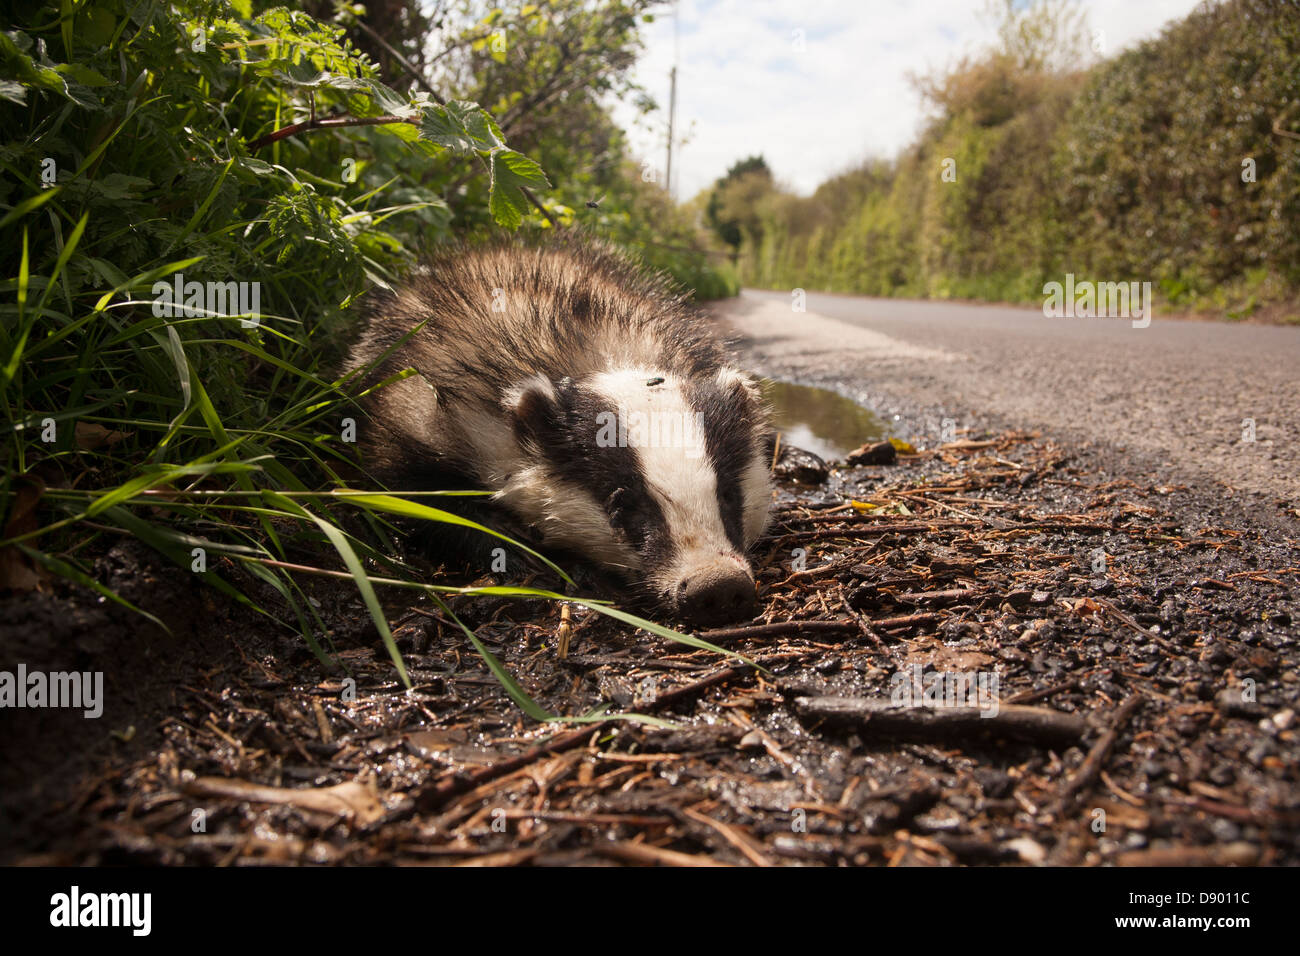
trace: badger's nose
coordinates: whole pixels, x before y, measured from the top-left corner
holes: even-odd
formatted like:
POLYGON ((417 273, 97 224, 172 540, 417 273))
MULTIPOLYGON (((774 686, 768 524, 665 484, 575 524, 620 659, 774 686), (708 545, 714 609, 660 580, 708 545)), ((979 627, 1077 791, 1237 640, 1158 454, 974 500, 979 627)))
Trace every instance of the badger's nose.
POLYGON ((747 574, 731 566, 707 567, 696 571, 679 583, 676 590, 677 611, 685 619, 696 624, 720 624, 754 616, 756 606, 756 591, 754 582, 747 574))

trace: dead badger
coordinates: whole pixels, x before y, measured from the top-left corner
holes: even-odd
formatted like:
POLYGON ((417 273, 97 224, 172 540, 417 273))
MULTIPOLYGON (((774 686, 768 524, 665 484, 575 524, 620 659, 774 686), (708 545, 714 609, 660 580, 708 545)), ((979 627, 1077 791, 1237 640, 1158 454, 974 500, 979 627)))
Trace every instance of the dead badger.
POLYGON ((756 584, 745 553, 765 528, 771 500, 770 463, 773 433, 754 381, 727 364, 722 347, 691 307, 664 284, 604 246, 573 239, 547 247, 502 246, 458 249, 440 254, 406 286, 371 299, 366 330, 350 355, 351 369, 376 363, 364 380, 372 385, 411 367, 419 374, 376 390, 362 400, 369 419, 359 427, 364 464, 392 490, 486 489, 545 547, 574 551, 646 587, 655 603, 696 624, 745 618, 754 612, 756 584))

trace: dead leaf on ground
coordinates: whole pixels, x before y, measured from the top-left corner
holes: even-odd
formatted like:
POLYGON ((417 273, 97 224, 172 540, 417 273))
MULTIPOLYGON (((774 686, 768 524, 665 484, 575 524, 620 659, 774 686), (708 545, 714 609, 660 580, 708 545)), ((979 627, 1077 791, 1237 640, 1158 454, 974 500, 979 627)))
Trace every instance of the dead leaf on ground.
MULTIPOLYGON (((2 536, 6 539, 28 534, 37 530, 39 526, 35 512, 46 486, 39 478, 28 475, 19 475, 13 483, 12 507, 6 519, 2 536)), ((35 590, 43 579, 43 573, 40 569, 34 568, 29 560, 15 545, 0 548, 0 588, 20 591, 35 590)))
POLYGON ((84 450, 93 450, 103 447, 111 447, 130 436, 130 433, 119 431, 111 430, 97 423, 84 422, 78 421, 75 426, 75 441, 78 447, 84 450))

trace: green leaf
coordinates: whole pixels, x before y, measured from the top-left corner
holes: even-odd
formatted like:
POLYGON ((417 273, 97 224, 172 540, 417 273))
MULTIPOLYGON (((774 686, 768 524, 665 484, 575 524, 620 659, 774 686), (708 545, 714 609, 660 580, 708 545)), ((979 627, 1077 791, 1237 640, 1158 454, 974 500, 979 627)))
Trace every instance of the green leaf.
POLYGON ((443 106, 431 106, 425 112, 419 127, 422 138, 437 145, 460 152, 494 149, 499 143, 492 140, 494 124, 473 117, 483 113, 477 103, 466 101, 452 101, 443 106))
POLYGON ((117 21, 113 13, 108 9, 106 4, 97 4, 80 14, 83 20, 80 29, 81 36, 84 42, 91 47, 98 48, 109 44, 113 37, 117 21))
POLYGON ((369 81, 318 69, 310 60, 295 62, 283 59, 258 61, 255 66, 256 72, 270 75, 282 83, 301 89, 331 89, 368 91, 372 88, 369 81))
POLYGON ((521 187, 549 188, 550 184, 543 171, 537 163, 517 151, 506 149, 499 149, 492 152, 490 161, 491 179, 489 206, 494 219, 501 225, 511 229, 517 229, 530 206, 521 187))
POLYGON ((90 87, 101 87, 113 85, 111 81, 95 70, 83 64, 77 63, 57 64, 55 69, 59 72, 69 76, 82 85, 90 87))

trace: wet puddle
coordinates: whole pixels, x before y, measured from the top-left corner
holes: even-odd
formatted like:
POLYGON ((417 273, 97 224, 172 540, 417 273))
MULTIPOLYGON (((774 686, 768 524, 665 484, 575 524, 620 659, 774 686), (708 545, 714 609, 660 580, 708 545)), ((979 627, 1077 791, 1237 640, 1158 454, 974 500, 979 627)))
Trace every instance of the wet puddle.
POLYGON ((839 459, 865 442, 883 440, 887 435, 885 423, 877 415, 839 394, 830 390, 763 379, 761 386, 764 395, 773 408, 774 423, 782 435, 782 442, 807 450, 827 460, 839 459))

